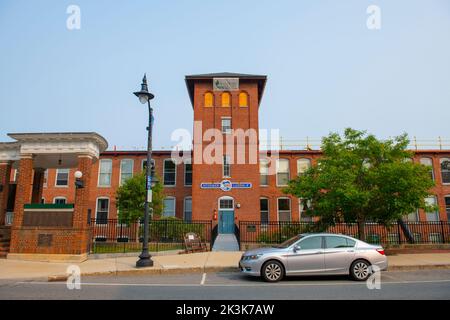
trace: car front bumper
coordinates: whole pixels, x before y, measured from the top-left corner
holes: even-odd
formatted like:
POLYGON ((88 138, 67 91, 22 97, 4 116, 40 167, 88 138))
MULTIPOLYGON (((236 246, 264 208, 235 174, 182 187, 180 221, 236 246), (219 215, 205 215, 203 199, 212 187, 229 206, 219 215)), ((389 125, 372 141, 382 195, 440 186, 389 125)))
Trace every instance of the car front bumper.
POLYGON ((260 276, 261 264, 261 260, 260 262, 258 258, 257 260, 241 260, 239 263, 239 268, 241 272, 242 273, 247 275, 256 276, 260 276))

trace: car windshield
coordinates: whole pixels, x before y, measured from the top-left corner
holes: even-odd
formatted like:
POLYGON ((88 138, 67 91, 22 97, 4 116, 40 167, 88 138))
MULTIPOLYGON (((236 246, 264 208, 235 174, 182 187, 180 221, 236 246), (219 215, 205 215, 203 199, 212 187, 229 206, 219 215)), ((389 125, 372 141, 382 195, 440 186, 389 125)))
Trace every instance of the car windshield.
POLYGON ((298 235, 289 239, 278 245, 277 245, 273 247, 280 248, 287 248, 298 241, 304 237, 303 235, 298 235))

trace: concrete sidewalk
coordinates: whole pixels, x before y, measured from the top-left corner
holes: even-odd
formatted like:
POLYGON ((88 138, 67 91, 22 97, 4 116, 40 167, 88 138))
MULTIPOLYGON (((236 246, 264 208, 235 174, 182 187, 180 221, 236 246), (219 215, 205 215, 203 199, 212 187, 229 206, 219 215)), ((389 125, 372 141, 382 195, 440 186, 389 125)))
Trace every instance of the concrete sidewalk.
MULTIPOLYGON (((243 252, 205 252, 201 253, 168 255, 153 256, 154 266, 149 268, 137 269, 134 267, 138 256, 130 257, 109 258, 103 259, 91 259, 81 263, 66 263, 36 262, 2 259, 0 259, 0 279, 20 279, 25 280, 30 279, 61 280, 65 280, 67 267, 74 264, 80 267, 82 275, 100 275, 151 274, 179 273, 198 272, 231 271, 238 271, 237 264, 243 252)), ((392 256, 388 256, 389 262, 389 271, 402 271, 426 269, 450 269, 450 253, 426 253, 422 254, 401 254, 392 256)))

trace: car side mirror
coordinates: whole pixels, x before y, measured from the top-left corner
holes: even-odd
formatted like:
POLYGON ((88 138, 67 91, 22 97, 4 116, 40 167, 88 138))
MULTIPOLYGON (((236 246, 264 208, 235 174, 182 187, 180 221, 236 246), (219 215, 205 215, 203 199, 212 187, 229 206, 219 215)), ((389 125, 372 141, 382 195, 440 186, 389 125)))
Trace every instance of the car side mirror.
POLYGON ((298 250, 301 250, 301 246, 299 245, 294 245, 294 250, 293 248, 294 252, 300 251, 298 250))

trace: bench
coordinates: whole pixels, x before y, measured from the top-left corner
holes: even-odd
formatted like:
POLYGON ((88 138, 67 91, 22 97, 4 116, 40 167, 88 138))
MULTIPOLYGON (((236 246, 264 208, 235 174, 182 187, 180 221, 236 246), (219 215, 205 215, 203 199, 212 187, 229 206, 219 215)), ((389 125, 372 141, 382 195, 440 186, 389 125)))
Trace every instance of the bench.
POLYGON ((203 252, 208 251, 208 249, 206 245, 206 243, 202 242, 200 238, 196 233, 190 232, 185 235, 184 239, 185 247, 185 253, 203 252))

